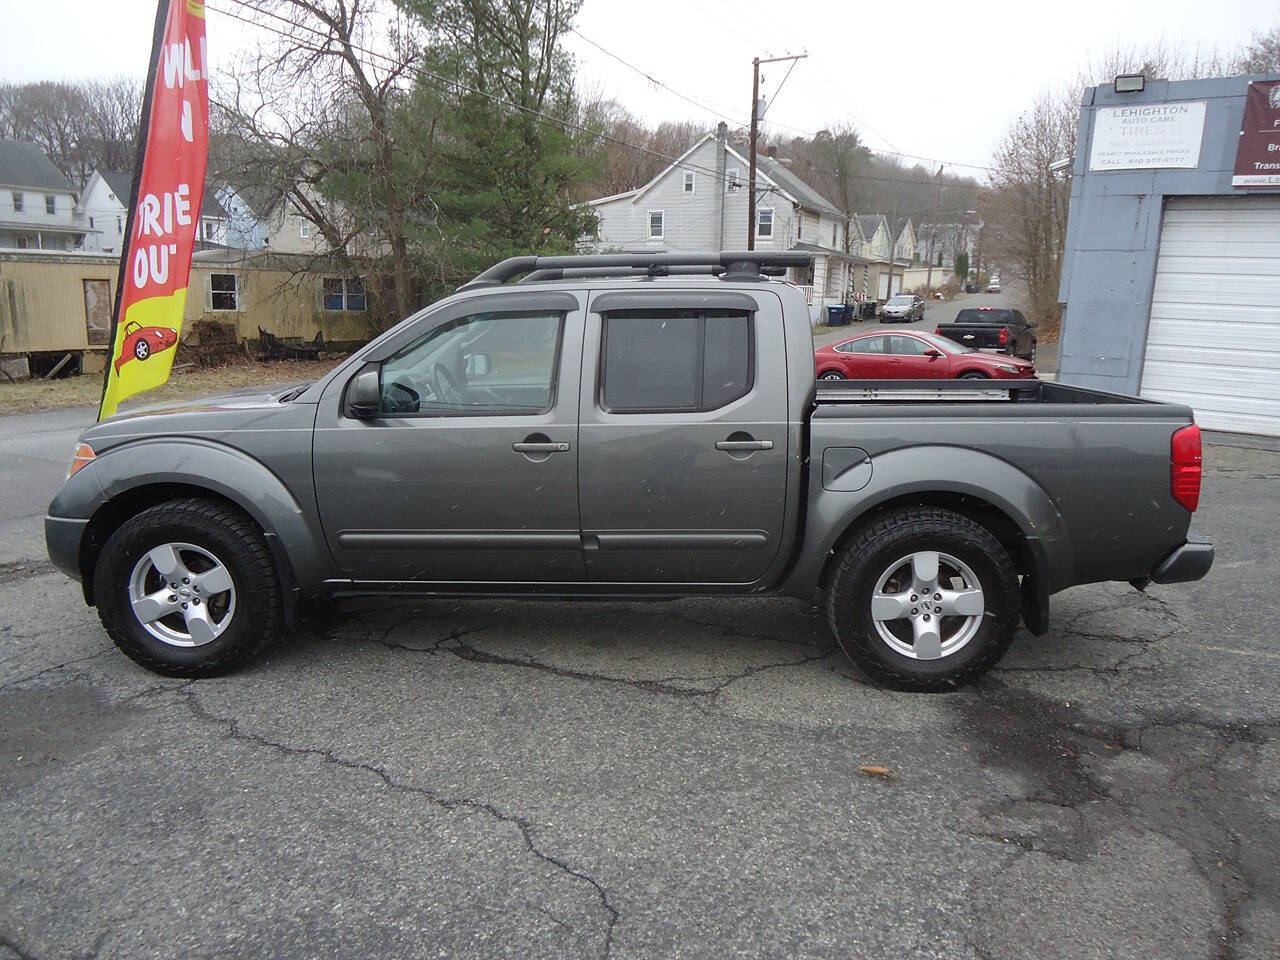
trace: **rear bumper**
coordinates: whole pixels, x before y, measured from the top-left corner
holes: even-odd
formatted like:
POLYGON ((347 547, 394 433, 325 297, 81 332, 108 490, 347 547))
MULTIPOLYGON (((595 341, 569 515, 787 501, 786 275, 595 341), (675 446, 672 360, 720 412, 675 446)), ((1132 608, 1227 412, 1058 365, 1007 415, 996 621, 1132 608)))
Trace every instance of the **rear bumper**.
POLYGON ((54 566, 74 579, 79 580, 81 576, 79 561, 82 536, 89 520, 83 519, 56 517, 47 515, 44 519, 46 545, 49 557, 54 566))
POLYGON ((1159 564, 1150 577, 1153 582, 1163 584, 1195 581, 1203 578, 1211 568, 1214 558, 1214 546, 1208 539, 1199 537, 1189 537, 1185 543, 1177 548, 1159 564))

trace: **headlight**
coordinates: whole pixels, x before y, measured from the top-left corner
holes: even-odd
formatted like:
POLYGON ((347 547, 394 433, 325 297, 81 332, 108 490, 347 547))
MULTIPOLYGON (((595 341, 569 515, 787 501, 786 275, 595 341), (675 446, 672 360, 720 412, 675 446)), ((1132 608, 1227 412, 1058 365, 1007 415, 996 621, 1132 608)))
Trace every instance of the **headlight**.
POLYGON ((1020 371, 1020 368, 1012 365, 1002 364, 996 364, 997 368, 1005 372, 1012 373, 1016 373, 1020 371))
POLYGON ((87 443, 79 443, 74 452, 72 460, 67 472, 65 479, 69 480, 73 476, 82 468, 92 461, 96 455, 92 448, 87 443))

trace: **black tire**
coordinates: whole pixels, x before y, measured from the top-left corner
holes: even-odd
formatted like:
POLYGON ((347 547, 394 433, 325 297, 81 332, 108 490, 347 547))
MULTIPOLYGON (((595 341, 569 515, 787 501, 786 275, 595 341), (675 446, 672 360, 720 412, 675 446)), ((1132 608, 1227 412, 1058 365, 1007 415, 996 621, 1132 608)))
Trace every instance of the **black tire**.
POLYGON ((1005 548, 986 528, 964 516, 942 508, 918 506, 894 510, 870 521, 845 545, 827 589, 827 612, 830 626, 843 651, 860 669, 881 683, 901 689, 925 691, 949 690, 988 671, 1007 651, 1019 623, 1020 585, 1016 570, 1005 548), (871 614, 871 601, 879 577, 901 557, 923 549, 952 555, 970 567, 983 589, 984 614, 974 636, 952 653, 930 661, 901 654, 878 636, 871 614))
POLYGON ((839 371, 829 370, 823 372, 817 379, 830 381, 839 380, 844 380, 845 378, 839 371))
POLYGON ((282 595, 276 565, 260 528, 246 515, 230 505, 202 498, 163 502, 130 518, 113 533, 103 548, 94 571, 94 590, 100 618, 113 642, 132 660, 149 670, 169 676, 195 678, 212 676, 246 665, 281 634, 283 623, 282 595), (235 605, 230 620, 215 638, 199 646, 175 646, 150 634, 134 613, 129 594, 131 577, 142 556, 165 543, 185 543, 207 550, 227 568, 234 586, 235 605))
POLYGON ((984 373, 976 371, 968 371, 960 375, 957 379, 989 379, 988 375, 984 373))

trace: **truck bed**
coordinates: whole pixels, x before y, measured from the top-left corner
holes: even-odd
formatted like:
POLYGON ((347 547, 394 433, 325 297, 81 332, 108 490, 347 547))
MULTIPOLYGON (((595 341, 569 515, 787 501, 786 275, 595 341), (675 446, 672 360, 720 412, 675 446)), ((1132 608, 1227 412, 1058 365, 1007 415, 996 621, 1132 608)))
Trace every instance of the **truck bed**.
POLYGON ((817 388, 810 421, 811 498, 840 496, 813 474, 847 450, 866 456, 869 483, 855 495, 872 496, 879 486, 896 491, 927 490, 940 484, 1013 514, 1012 505, 1042 502, 1041 530, 1023 532, 1050 540, 1063 563, 1053 573, 1052 591, 1077 583, 1130 578, 1154 567, 1186 538, 1191 515, 1171 497, 1170 454, 1172 433, 1194 421, 1188 407, 1043 381, 879 381, 823 381, 817 388))

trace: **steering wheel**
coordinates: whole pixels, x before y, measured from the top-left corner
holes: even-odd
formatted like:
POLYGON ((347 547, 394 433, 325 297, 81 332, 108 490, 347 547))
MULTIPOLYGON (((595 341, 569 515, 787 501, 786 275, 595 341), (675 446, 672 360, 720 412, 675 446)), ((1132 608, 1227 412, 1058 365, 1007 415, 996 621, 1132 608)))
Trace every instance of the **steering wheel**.
POLYGON ((468 403, 469 399, 464 387, 460 384, 453 373, 443 363, 437 363, 432 366, 433 389, 440 401, 451 406, 464 406, 468 403))
POLYGON ((416 413, 420 411, 420 397, 417 391, 399 381, 394 381, 386 386, 382 402, 389 413, 416 413))

